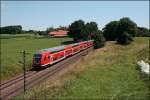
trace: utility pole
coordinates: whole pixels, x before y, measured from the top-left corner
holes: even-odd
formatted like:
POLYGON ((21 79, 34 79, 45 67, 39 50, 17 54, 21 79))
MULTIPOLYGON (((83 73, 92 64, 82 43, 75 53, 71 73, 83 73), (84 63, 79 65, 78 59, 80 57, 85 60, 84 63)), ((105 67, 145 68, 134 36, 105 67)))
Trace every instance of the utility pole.
POLYGON ((23 69, 24 74, 23 72, 24 76, 24 81, 23 79, 24 84, 23 82, 24 88, 24 96, 26 92, 26 54, 30 54, 25 52, 27 51, 23 50, 23 51, 19 53, 22 53, 22 61, 19 61, 20 64, 21 62, 23 69))
POLYGON ((25 50, 24 50, 20 53, 22 53, 22 61, 19 61, 19 64, 20 62, 23 66, 24 78, 24 95, 26 91, 26 54, 27 54, 25 50))
POLYGON ((24 49, 23 54, 23 64, 24 76, 24 95, 26 91, 26 53, 24 49))

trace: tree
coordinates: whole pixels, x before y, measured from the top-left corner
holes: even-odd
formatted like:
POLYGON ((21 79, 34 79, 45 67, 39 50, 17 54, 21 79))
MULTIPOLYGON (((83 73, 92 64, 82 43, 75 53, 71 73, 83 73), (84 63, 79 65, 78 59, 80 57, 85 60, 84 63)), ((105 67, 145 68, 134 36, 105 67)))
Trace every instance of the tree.
POLYGON ((150 33, 149 29, 148 29, 144 27, 137 27, 137 32, 136 36, 141 37, 150 37, 150 33))
POLYGON ((123 17, 125 18, 121 18, 118 24, 117 31, 117 42, 120 44, 128 44, 132 41, 130 40, 133 40, 133 36, 134 38, 137 32, 137 27, 136 23, 135 23, 127 17, 123 17))
POLYGON ((84 28, 81 30, 81 34, 82 40, 85 40, 83 41, 88 40, 94 39, 93 38, 94 34, 97 30, 98 31, 97 23, 95 22, 88 22, 90 23, 86 23, 84 28))
POLYGON ((105 39, 109 41, 113 41, 116 40, 117 36, 117 33, 118 21, 112 21, 106 25, 102 30, 103 30, 103 32, 105 39))
POLYGON ((86 25, 81 31, 81 39, 79 40, 85 41, 90 39, 90 33, 88 29, 87 27, 86 29, 86 25))
POLYGON ((130 42, 134 40, 133 39, 131 35, 129 34, 127 33, 129 32, 124 32, 120 35, 119 36, 117 39, 117 41, 119 44, 123 44, 126 45, 132 43, 130 42))
POLYGON ((46 31, 39 31, 36 33, 34 34, 37 35, 37 34, 47 36, 48 35, 46 31))
POLYGON ((68 27, 64 26, 60 26, 56 29, 59 30, 63 30, 67 31, 68 29, 68 27))
POLYGON ((94 32, 98 31, 97 23, 95 22, 90 22, 85 24, 84 21, 80 20, 78 20, 74 22, 70 25, 68 30, 70 31, 68 33, 69 37, 70 37, 74 39, 74 41, 80 41, 89 40, 93 38, 94 34, 94 32))
POLYGON ((87 38, 88 39, 92 39, 94 35, 94 33, 98 31, 98 27, 96 22, 90 22, 85 25, 85 29, 88 30, 87 35, 88 33, 87 38))
POLYGON ((23 30, 25 35, 26 33, 29 34, 34 34, 38 32, 35 30, 23 30))
POLYGON ((94 48, 96 49, 104 46, 105 44, 105 39, 101 31, 100 32, 99 30, 95 32, 94 35, 94 48))
POLYGON ((53 32, 51 31, 55 31, 55 28, 51 27, 50 27, 46 29, 46 33, 53 32))
POLYGON ((23 33, 22 30, 22 26, 21 25, 17 25, 15 26, 8 26, 2 27, 0 28, 1 30, 1 34, 22 34, 23 33))
POLYGON ((68 33, 69 37, 73 38, 74 40, 74 41, 78 42, 76 41, 81 41, 83 36, 82 35, 81 31, 83 31, 81 30, 85 28, 85 26, 84 21, 80 20, 78 20, 74 22, 70 25, 69 26, 69 30, 68 28, 69 32, 68 33))
POLYGON ((136 23, 131 20, 129 19, 131 18, 125 17, 124 17, 120 19, 118 26, 117 31, 119 34, 117 35, 121 34, 126 31, 126 33, 127 31, 129 35, 130 34, 133 38, 135 36, 137 31, 137 27, 136 23))

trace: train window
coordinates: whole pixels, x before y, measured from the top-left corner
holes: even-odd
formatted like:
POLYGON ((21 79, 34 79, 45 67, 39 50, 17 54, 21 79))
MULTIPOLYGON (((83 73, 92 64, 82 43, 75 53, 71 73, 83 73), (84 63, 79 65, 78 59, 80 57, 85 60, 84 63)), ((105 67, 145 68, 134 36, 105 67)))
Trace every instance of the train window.
POLYGON ((34 57, 34 63, 39 63, 41 59, 42 55, 40 54, 35 54, 34 57))
POLYGON ((56 56, 55 58, 54 56, 53 60, 57 60, 56 56))
POLYGON ((41 58, 42 55, 40 54, 35 54, 34 57, 37 58, 41 58))
POLYGON ((50 56, 48 56, 48 59, 50 59, 50 56))

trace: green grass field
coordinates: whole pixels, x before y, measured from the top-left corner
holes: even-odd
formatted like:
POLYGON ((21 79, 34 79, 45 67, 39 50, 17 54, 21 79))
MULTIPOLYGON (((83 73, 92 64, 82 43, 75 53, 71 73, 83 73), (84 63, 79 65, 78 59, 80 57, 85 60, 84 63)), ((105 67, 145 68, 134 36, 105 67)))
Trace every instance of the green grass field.
POLYGON ((32 57, 35 52, 40 49, 52 47, 56 46, 61 45, 61 43, 66 41, 70 41, 73 39, 69 38, 50 38, 38 37, 40 36, 36 37, 34 35, 30 34, 24 34, 20 35, 1 35, 1 68, 1 76, 2 81, 12 77, 22 72, 23 71, 22 66, 19 62, 20 61, 22 61, 22 55, 21 51, 24 50, 26 50, 27 53, 29 53, 26 58, 27 62, 27 67, 28 69, 31 68, 32 61, 32 57))
POLYGON ((28 91, 27 96, 26 94, 25 98, 30 99, 62 99, 99 99, 101 100, 106 99, 110 100, 114 99, 125 100, 148 100, 149 98, 150 92, 148 86, 149 86, 140 76, 141 73, 137 70, 137 66, 136 62, 143 59, 144 60, 148 58, 148 38, 135 38, 135 41, 131 44, 127 46, 122 46, 117 44, 113 42, 107 42, 106 46, 103 48, 95 51, 89 55, 85 57, 85 60, 76 65, 81 67, 81 66, 85 68, 83 72, 81 73, 76 75, 77 77, 67 81, 61 86, 54 85, 52 88, 47 87, 49 83, 46 83, 46 86, 44 85, 37 88, 36 88, 34 92, 32 91, 28 91), (144 55, 142 53, 144 48, 144 55))

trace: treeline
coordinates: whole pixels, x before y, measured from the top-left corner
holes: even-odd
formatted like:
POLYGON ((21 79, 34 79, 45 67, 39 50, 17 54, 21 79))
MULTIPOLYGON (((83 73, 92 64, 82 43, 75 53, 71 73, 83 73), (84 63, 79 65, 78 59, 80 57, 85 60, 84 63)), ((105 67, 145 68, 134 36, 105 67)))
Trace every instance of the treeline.
MULTIPOLYGON (((35 34, 44 35, 48 35, 49 32, 60 30, 64 30, 68 31, 69 29, 69 27, 64 26, 60 26, 56 28, 52 27, 47 28, 45 31, 30 30, 26 31, 28 30, 22 30, 22 26, 20 25, 16 25, 14 26, 10 26, 0 27, 1 33, 2 34, 24 34, 28 33, 35 34)), ((106 39, 107 41, 107 39, 110 40, 114 40, 114 38, 115 38, 118 31, 118 28, 117 28, 119 24, 119 22, 120 22, 124 19, 119 20, 121 21, 112 21, 105 25, 106 26, 102 29, 102 33, 103 32, 106 39)), ((150 35, 150 30, 144 27, 140 27, 138 26, 128 18, 127 17, 125 18, 127 21, 128 23, 129 21, 133 24, 135 24, 136 30, 136 32, 135 36, 140 37, 149 37, 150 35)), ((87 26, 91 24, 91 23, 86 23, 88 24, 85 26, 89 27, 87 26)), ((96 26, 96 21, 95 24, 96 26)), ((95 28, 97 27, 92 27, 95 28)), ((75 20, 74 22, 76 22, 75 20)))
POLYGON ((142 27, 138 27, 136 23, 131 20, 131 19, 127 17, 123 17, 125 18, 122 18, 118 21, 112 21, 107 24, 106 25, 102 30, 105 38, 107 39, 105 40, 112 41, 116 40, 121 42, 125 42, 125 40, 126 38, 124 37, 127 37, 129 41, 127 43, 132 41, 133 39, 133 37, 150 37, 150 30, 146 28, 142 27))
POLYGON ((22 30, 22 26, 20 25, 15 25, 17 26, 12 26, 0 27, 1 33, 2 34, 22 34, 23 33, 22 30))
POLYGON ((105 26, 102 30, 99 30, 96 22, 90 22, 86 23, 82 20, 79 20, 75 21, 69 25, 68 30, 69 31, 68 33, 69 37, 73 38, 75 42, 76 41, 82 41, 92 39, 95 41, 95 48, 97 48, 101 47, 105 45, 105 41, 115 41, 119 44, 125 45, 130 44, 133 40, 134 42, 134 37, 138 36, 149 37, 150 37, 150 33, 149 29, 141 27, 138 27, 136 23, 131 20, 131 19, 127 17, 124 17, 117 21, 112 21, 105 26))
POLYGON ((68 30, 68 27, 62 26, 56 27, 58 28, 50 27, 48 28, 44 31, 30 30, 22 30, 22 26, 20 25, 13 25, 15 26, 10 26, 0 27, 1 33, 2 34, 27 34, 25 33, 29 34, 33 34, 44 35, 48 35, 48 33, 52 31, 63 30, 68 30))
POLYGON ((52 27, 47 28, 46 31, 48 33, 54 31, 63 30, 67 31, 68 29, 68 27, 64 26, 60 26, 56 28, 52 27))
POLYGON ((120 44, 130 44, 134 39, 134 37, 150 37, 150 30, 146 28, 137 26, 137 24, 131 20, 131 19, 127 17, 124 17, 117 21, 112 21, 105 25, 105 27, 101 30, 98 29, 98 24, 95 22, 88 22, 86 23, 82 20, 77 20, 70 24, 68 27, 64 26, 59 26, 58 28, 50 27, 48 28, 44 31, 40 31, 30 30, 28 31, 22 30, 22 26, 21 25, 11 26, 1 27, 1 34, 24 34, 29 33, 37 35, 42 35, 47 36, 49 32, 60 30, 64 30, 68 31, 68 36, 74 39, 74 41, 78 42, 79 41, 83 41, 92 39, 95 40, 95 48, 97 48, 101 47, 105 45, 105 41, 115 41, 120 44))
POLYGON ((122 18, 118 21, 112 21, 105 26, 102 30, 103 30, 104 38, 105 36, 106 40, 110 41, 114 40, 112 41, 116 40, 118 42, 116 43, 124 44, 128 44, 134 40, 132 39, 136 36, 137 30, 137 24, 131 20, 129 19, 131 18, 125 17, 123 18, 122 18))
POLYGON ((137 27, 137 32, 136 36, 139 37, 150 37, 150 29, 148 30, 147 28, 143 27, 137 27))

